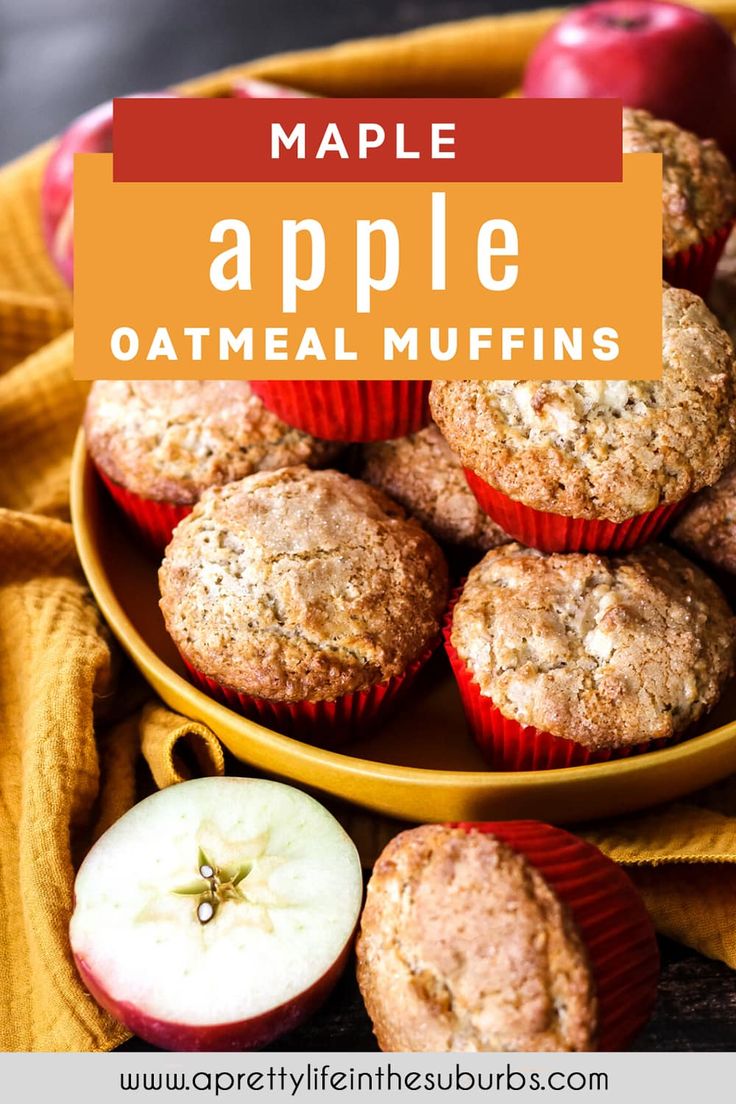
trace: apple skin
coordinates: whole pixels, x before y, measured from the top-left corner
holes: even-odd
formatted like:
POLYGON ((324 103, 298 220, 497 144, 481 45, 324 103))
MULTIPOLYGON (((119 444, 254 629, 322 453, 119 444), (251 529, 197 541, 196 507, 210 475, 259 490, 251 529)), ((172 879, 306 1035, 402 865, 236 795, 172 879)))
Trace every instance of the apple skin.
POLYGON ((73 283, 73 176, 74 154, 86 152, 110 152, 112 142, 112 101, 96 107, 78 118, 61 137, 46 166, 41 187, 41 213, 43 234, 47 249, 63 279, 71 287, 73 283))
POLYGON ((109 828, 92 847, 77 872, 69 934, 71 951, 83 984, 99 1004, 134 1033, 159 1048, 186 1051, 249 1050, 259 1048, 300 1024, 324 1001, 342 973, 351 953, 363 898, 363 878, 357 848, 329 811, 312 797, 283 783, 261 779, 222 776, 196 779, 155 792, 133 807, 109 828), (209 883, 210 916, 201 919, 202 882, 209 883), (263 923, 272 907, 279 910, 272 923, 263 923), (194 890, 188 882, 197 870, 194 890), (213 858, 203 859, 203 847, 213 858))
POLYGON ((115 1019, 120 1022, 132 1033, 152 1045, 164 1050, 196 1052, 245 1051, 261 1049, 277 1038, 295 1029, 315 1012, 325 1001, 342 975, 352 952, 355 937, 353 933, 339 956, 325 974, 310 987, 290 1000, 258 1016, 238 1022, 201 1026, 164 1021, 148 1016, 131 1003, 117 1001, 108 994, 102 984, 94 975, 84 957, 74 952, 75 964, 85 986, 93 998, 115 1019))
POLYGON ((725 28, 712 16, 682 5, 654 0, 603 0, 572 10, 545 35, 529 59, 523 81, 523 95, 535 98, 619 98, 625 106, 643 108, 659 118, 671 121, 705 138, 714 138, 732 161, 736 161, 736 47, 725 28))
MULTIPOLYGON (((110 153, 112 148, 113 102, 109 100, 78 117, 61 136, 46 165, 41 185, 41 218, 43 237, 49 254, 62 277, 69 287, 73 286, 73 188, 74 154, 79 153, 110 153)), ((171 93, 159 92, 145 95, 167 98, 171 93)))

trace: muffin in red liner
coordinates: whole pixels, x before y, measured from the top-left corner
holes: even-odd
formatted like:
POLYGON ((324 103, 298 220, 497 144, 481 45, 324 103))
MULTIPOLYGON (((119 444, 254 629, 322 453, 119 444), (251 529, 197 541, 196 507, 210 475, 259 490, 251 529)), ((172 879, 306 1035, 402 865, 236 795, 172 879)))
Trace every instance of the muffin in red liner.
POLYGON ((453 593, 443 627, 446 650, 455 676, 470 732, 494 769, 512 771, 555 769, 606 761, 660 748, 685 737, 702 715, 716 703, 733 670, 736 650, 736 621, 719 589, 704 573, 673 550, 654 545, 620 559, 578 554, 548 554, 512 544, 490 551, 470 573, 464 586, 453 593))
POLYGON ((736 460, 736 367, 731 340, 701 298, 686 289, 662 285, 661 373, 649 380, 558 379, 548 380, 481 379, 432 381, 429 401, 435 423, 460 461, 478 501, 498 525, 521 542, 548 551, 627 551, 652 540, 691 495, 715 483, 736 460))
POLYGON ((316 467, 326 466, 339 454, 340 444, 315 439, 276 418, 253 392, 247 381, 174 380, 97 380, 90 389, 83 424, 89 453, 112 497, 148 546, 160 555, 166 547, 178 522, 188 515, 204 489, 236 480, 259 470, 272 470, 298 463, 316 467))
POLYGON ((573 740, 564 739, 504 716, 490 698, 482 695, 480 689, 451 642, 452 610, 459 594, 458 590, 447 617, 444 628, 445 648, 453 670, 468 725, 477 744, 495 770, 504 771, 526 771, 556 769, 577 766, 620 758, 666 746, 668 742, 663 740, 623 748, 592 751, 573 740))
POLYGON ((411 662, 402 673, 369 688, 344 695, 334 700, 291 702, 274 701, 243 694, 220 684, 197 670, 182 656, 192 682, 212 697, 254 721, 287 735, 321 747, 335 748, 385 722, 407 694, 419 673, 435 652, 439 641, 439 636, 421 655, 411 662))
POLYGON ((627 1045, 649 1017, 655 996, 659 961, 654 930, 641 901, 626 875, 592 846, 563 831, 531 821, 512 823, 427 824, 401 832, 388 843, 374 865, 368 885, 356 948, 358 984, 379 1045, 384 1052, 565 1053, 620 1049, 627 1045))
POLYGON ((662 156, 662 247, 664 279, 675 286, 688 289, 703 297, 708 294, 716 265, 736 216, 736 177, 728 159, 713 139, 705 139, 669 121, 656 118, 644 110, 626 107, 623 111, 623 153, 654 153, 662 156))
POLYGON ((663 257, 663 278, 672 285, 688 289, 705 299, 709 294, 717 265, 734 225, 733 219, 722 225, 717 231, 686 249, 672 255, 663 257))
POLYGON ((179 505, 175 503, 160 502, 140 496, 111 480, 101 469, 96 467, 98 474, 110 495, 134 528, 150 548, 157 553, 162 553, 169 542, 173 532, 178 523, 192 511, 192 505, 179 505))
POLYGON ((438 544, 403 509, 377 489, 337 471, 292 467, 258 474, 205 492, 190 515, 177 527, 159 571, 160 603, 167 629, 195 681, 214 697, 262 723, 321 745, 332 746, 382 721, 438 645, 448 592, 448 567, 438 544))
POLYGON ((499 527, 522 544, 548 552, 621 552, 633 550, 655 539, 684 508, 687 500, 666 504, 618 523, 602 519, 575 518, 534 509, 514 500, 496 489, 469 469, 464 468, 466 479, 480 506, 499 527))
POLYGON ((401 437, 422 429, 429 421, 429 381, 415 380, 353 380, 303 380, 299 381, 253 381, 251 387, 267 407, 286 422, 322 439, 356 442, 367 442, 401 437))
POLYGON ((451 826, 492 835, 526 858, 569 910, 588 955, 594 979, 597 999, 597 1049, 604 1051, 623 1051, 649 1019, 654 1005, 659 971, 659 953, 654 929, 641 897, 624 871, 595 847, 564 830, 534 821, 509 822, 465 822, 451 826))

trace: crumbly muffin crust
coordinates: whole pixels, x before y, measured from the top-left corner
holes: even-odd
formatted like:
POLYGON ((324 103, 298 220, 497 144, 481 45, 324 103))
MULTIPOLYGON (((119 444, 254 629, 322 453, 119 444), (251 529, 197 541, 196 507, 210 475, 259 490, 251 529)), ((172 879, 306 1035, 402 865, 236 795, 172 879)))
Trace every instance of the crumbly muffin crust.
POLYGON ((370 879, 357 947, 357 978, 382 1051, 442 1052, 519 1051, 584 1051, 593 1049, 596 1031, 596 999, 590 967, 578 931, 566 907, 527 860, 491 835, 430 824, 399 834, 380 855, 370 879))
POLYGON ((481 690, 506 717, 593 749, 628 746, 681 734, 716 702, 734 667, 736 622, 716 584, 675 551, 654 544, 624 558, 606 558, 591 554, 546 554, 513 544, 490 552, 473 568, 454 610, 451 641, 481 690))
POLYGON ((673 539, 694 553, 697 557, 729 572, 736 573, 736 468, 731 468, 716 485, 702 492, 693 501, 672 530, 673 539))
POLYGON ((509 541, 507 534, 481 510, 467 483, 460 463, 435 425, 430 424, 423 430, 399 439, 377 442, 362 446, 360 477, 378 487, 401 504, 438 540, 447 544, 485 551, 509 541))
POLYGON ((736 211, 736 180, 728 160, 712 139, 702 139, 670 122, 657 119, 644 110, 623 108, 623 150, 627 153, 645 152, 662 154, 663 178, 662 192, 663 210, 663 255, 668 258, 703 240, 733 218, 736 211))
POLYGON ((714 483, 736 458, 736 368, 732 343, 700 298, 688 291, 663 286, 662 378, 649 381, 599 381, 441 380, 433 382, 429 400, 436 423, 461 462, 506 495, 532 508, 580 518, 605 518, 617 523, 714 483))
POLYGON ((195 667, 223 685, 252 696, 281 701, 328 700, 374 685, 402 672, 437 636, 447 597, 447 567, 442 553, 432 538, 396 504, 376 489, 333 470, 314 471, 302 466, 261 473, 204 493, 192 512, 176 529, 159 572, 162 610, 168 630, 181 652, 195 667))
POLYGON ((90 390, 84 422, 88 448, 96 464, 115 482, 144 497, 186 505, 195 502, 205 488, 239 479, 254 472, 303 463, 316 467, 331 463, 341 447, 336 443, 319 440, 287 425, 267 410, 246 381, 168 380, 134 381, 96 381, 90 390))

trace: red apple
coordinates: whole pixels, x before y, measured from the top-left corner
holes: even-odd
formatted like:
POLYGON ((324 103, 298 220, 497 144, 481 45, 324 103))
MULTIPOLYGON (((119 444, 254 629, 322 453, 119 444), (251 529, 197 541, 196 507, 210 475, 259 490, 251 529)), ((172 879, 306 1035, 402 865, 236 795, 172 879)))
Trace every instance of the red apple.
POLYGON ((723 26, 712 16, 682 5, 654 0, 604 0, 570 11, 541 41, 528 61, 523 84, 524 95, 532 97, 573 98, 620 98, 626 106, 645 108, 657 117, 672 121, 704 137, 714 137, 732 160, 736 160, 736 46, 723 26))
POLYGON ((244 78, 235 82, 232 87, 232 96, 240 98, 302 98, 308 96, 309 94, 276 84, 256 79, 244 78))
POLYGON ((258 1048, 296 1026, 322 1002, 338 978, 349 955, 362 901, 362 872, 355 847, 333 816, 312 798, 292 787, 260 779, 210 778, 183 783, 158 792, 133 808, 103 835, 86 857, 77 876, 70 939, 77 969, 93 997, 116 1018, 149 1043, 171 1050, 241 1050, 258 1048))
MULTIPOLYGON (((48 252, 66 283, 71 287, 73 283, 73 177, 74 157, 75 153, 109 153, 112 148, 113 103, 109 101, 92 109, 75 120, 60 138, 46 165, 41 186, 41 211, 42 229, 48 252)), ((153 96, 166 96, 170 94, 158 92, 149 94, 153 96)))

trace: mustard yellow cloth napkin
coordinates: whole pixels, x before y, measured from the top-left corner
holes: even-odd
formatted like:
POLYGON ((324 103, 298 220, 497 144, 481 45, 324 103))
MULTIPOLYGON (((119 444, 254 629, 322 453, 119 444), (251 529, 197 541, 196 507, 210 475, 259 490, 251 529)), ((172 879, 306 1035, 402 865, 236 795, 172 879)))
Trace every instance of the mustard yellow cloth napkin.
MULTIPOLYGON (((46 258, 39 230, 39 180, 49 150, 45 146, 1 171, 0 180, 0 1050, 107 1050, 126 1036, 85 993, 74 970, 67 941, 74 871, 92 841, 148 790, 179 782, 190 773, 223 773, 221 746, 208 729, 146 699, 147 692, 123 665, 85 585, 75 553, 68 511, 68 470, 73 440, 83 407, 85 388, 72 379, 71 297, 46 258)), ((382 39, 271 59, 193 82, 185 90, 206 95, 226 90, 235 76, 247 73, 328 94, 356 95, 503 94, 517 85, 528 50, 554 20, 554 11, 433 28, 394 39, 382 39)), ((589 836, 634 873, 660 930, 736 967, 736 780, 669 808, 589 831, 589 836)), ((400 825, 354 810, 340 810, 368 865, 400 825)), ((709 0, 730 27, 736 27, 736 6, 709 0)))

